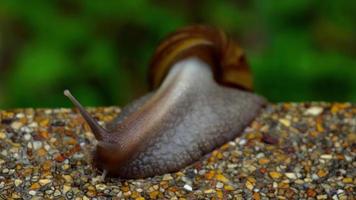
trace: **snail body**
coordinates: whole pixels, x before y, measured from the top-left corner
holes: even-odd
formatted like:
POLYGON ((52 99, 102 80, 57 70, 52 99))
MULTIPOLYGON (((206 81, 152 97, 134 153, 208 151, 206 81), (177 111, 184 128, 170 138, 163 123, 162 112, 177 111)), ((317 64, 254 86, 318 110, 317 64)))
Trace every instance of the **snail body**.
MULTIPOLYGON (((97 123, 67 90, 64 94, 69 97, 79 110, 90 126, 98 142, 94 156, 94 163, 96 167, 107 171, 109 175, 125 178, 142 178, 176 171, 198 160, 207 153, 240 135, 243 129, 254 119, 265 102, 264 98, 242 89, 225 86, 235 84, 239 87, 248 89, 250 83, 238 84, 240 80, 234 83, 224 83, 227 79, 216 77, 218 69, 211 66, 217 65, 218 58, 224 57, 223 52, 215 47, 217 42, 211 39, 217 37, 220 42, 219 47, 224 43, 225 38, 208 28, 204 27, 188 27, 172 35, 160 45, 153 60, 151 70, 158 66, 161 68, 156 77, 151 77, 151 84, 155 87, 154 91, 133 102, 124 108, 119 116, 105 128, 100 127, 97 123), (186 45, 179 53, 174 51, 182 45, 186 45), (193 45, 187 45, 186 41, 193 38, 193 45), (205 34, 210 34, 214 37, 206 39, 205 34)), ((242 78, 248 79, 243 72, 246 72, 246 68, 242 66, 242 78)))

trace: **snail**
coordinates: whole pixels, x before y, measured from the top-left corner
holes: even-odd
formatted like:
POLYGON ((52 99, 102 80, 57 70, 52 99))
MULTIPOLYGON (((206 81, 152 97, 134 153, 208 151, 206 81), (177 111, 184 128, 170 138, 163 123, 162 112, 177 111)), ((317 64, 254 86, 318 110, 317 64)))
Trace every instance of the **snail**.
POLYGON ((168 36, 157 48, 150 65, 149 80, 152 88, 151 92, 126 106, 115 120, 104 128, 97 123, 69 91, 65 90, 64 94, 69 98, 89 125, 98 143, 93 156, 93 164, 98 168, 106 171, 108 175, 124 178, 143 178, 177 171, 197 161, 203 156, 218 147, 240 135, 243 130, 257 115, 266 102, 265 98, 252 93, 252 78, 242 49, 224 34, 221 30, 207 26, 197 25, 183 28, 168 36))

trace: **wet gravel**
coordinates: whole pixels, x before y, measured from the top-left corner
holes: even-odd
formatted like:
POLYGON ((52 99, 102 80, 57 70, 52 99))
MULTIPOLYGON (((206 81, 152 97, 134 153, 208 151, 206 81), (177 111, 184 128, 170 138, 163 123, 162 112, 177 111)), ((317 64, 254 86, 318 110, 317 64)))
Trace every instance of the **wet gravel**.
MULTIPOLYGON (((244 135, 226 144, 207 155, 199 161, 179 172, 145 179, 127 180, 106 177, 103 181, 100 172, 91 167, 90 152, 96 143, 88 127, 78 113, 71 109, 20 109, 0 111, 0 199, 19 198, 24 199, 41 198, 54 199, 164 199, 330 199, 356 199, 356 169, 356 106, 349 103, 283 103, 268 106, 263 112, 245 131, 244 135)), ((116 107, 88 109, 102 124, 116 117, 120 110, 116 107)))

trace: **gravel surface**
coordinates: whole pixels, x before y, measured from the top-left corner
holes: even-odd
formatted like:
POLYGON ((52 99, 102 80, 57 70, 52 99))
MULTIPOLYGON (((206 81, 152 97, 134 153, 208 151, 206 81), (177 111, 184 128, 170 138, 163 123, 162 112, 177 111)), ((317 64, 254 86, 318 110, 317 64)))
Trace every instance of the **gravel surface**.
MULTIPOLYGON (((120 199, 258 199, 356 199, 356 169, 356 106, 349 103, 303 103, 299 104, 284 103, 268 106, 263 112, 245 131, 243 137, 237 138, 202 158, 201 160, 179 172, 145 179, 131 180, 121 180, 117 178, 101 178, 102 173, 91 167, 90 152, 95 142, 89 128, 78 114, 71 109, 23 109, 0 111, 0 199, 18 198, 29 199, 36 197, 50 199, 54 198, 65 199, 110 199, 114 197, 120 199)), ((121 111, 116 107, 89 109, 92 114, 103 123, 111 120, 121 111)))

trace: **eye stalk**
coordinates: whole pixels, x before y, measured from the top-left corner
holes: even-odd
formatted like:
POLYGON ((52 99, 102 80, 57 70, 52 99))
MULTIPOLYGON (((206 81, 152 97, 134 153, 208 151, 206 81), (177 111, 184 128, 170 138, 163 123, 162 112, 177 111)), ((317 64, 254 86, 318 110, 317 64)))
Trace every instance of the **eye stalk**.
POLYGON ((68 98, 75 106, 80 112, 81 114, 88 124, 93 132, 96 139, 100 141, 104 139, 104 137, 108 135, 108 131, 99 125, 96 120, 92 117, 91 116, 86 110, 79 102, 71 93, 68 89, 64 91, 64 95, 68 97, 68 98))

